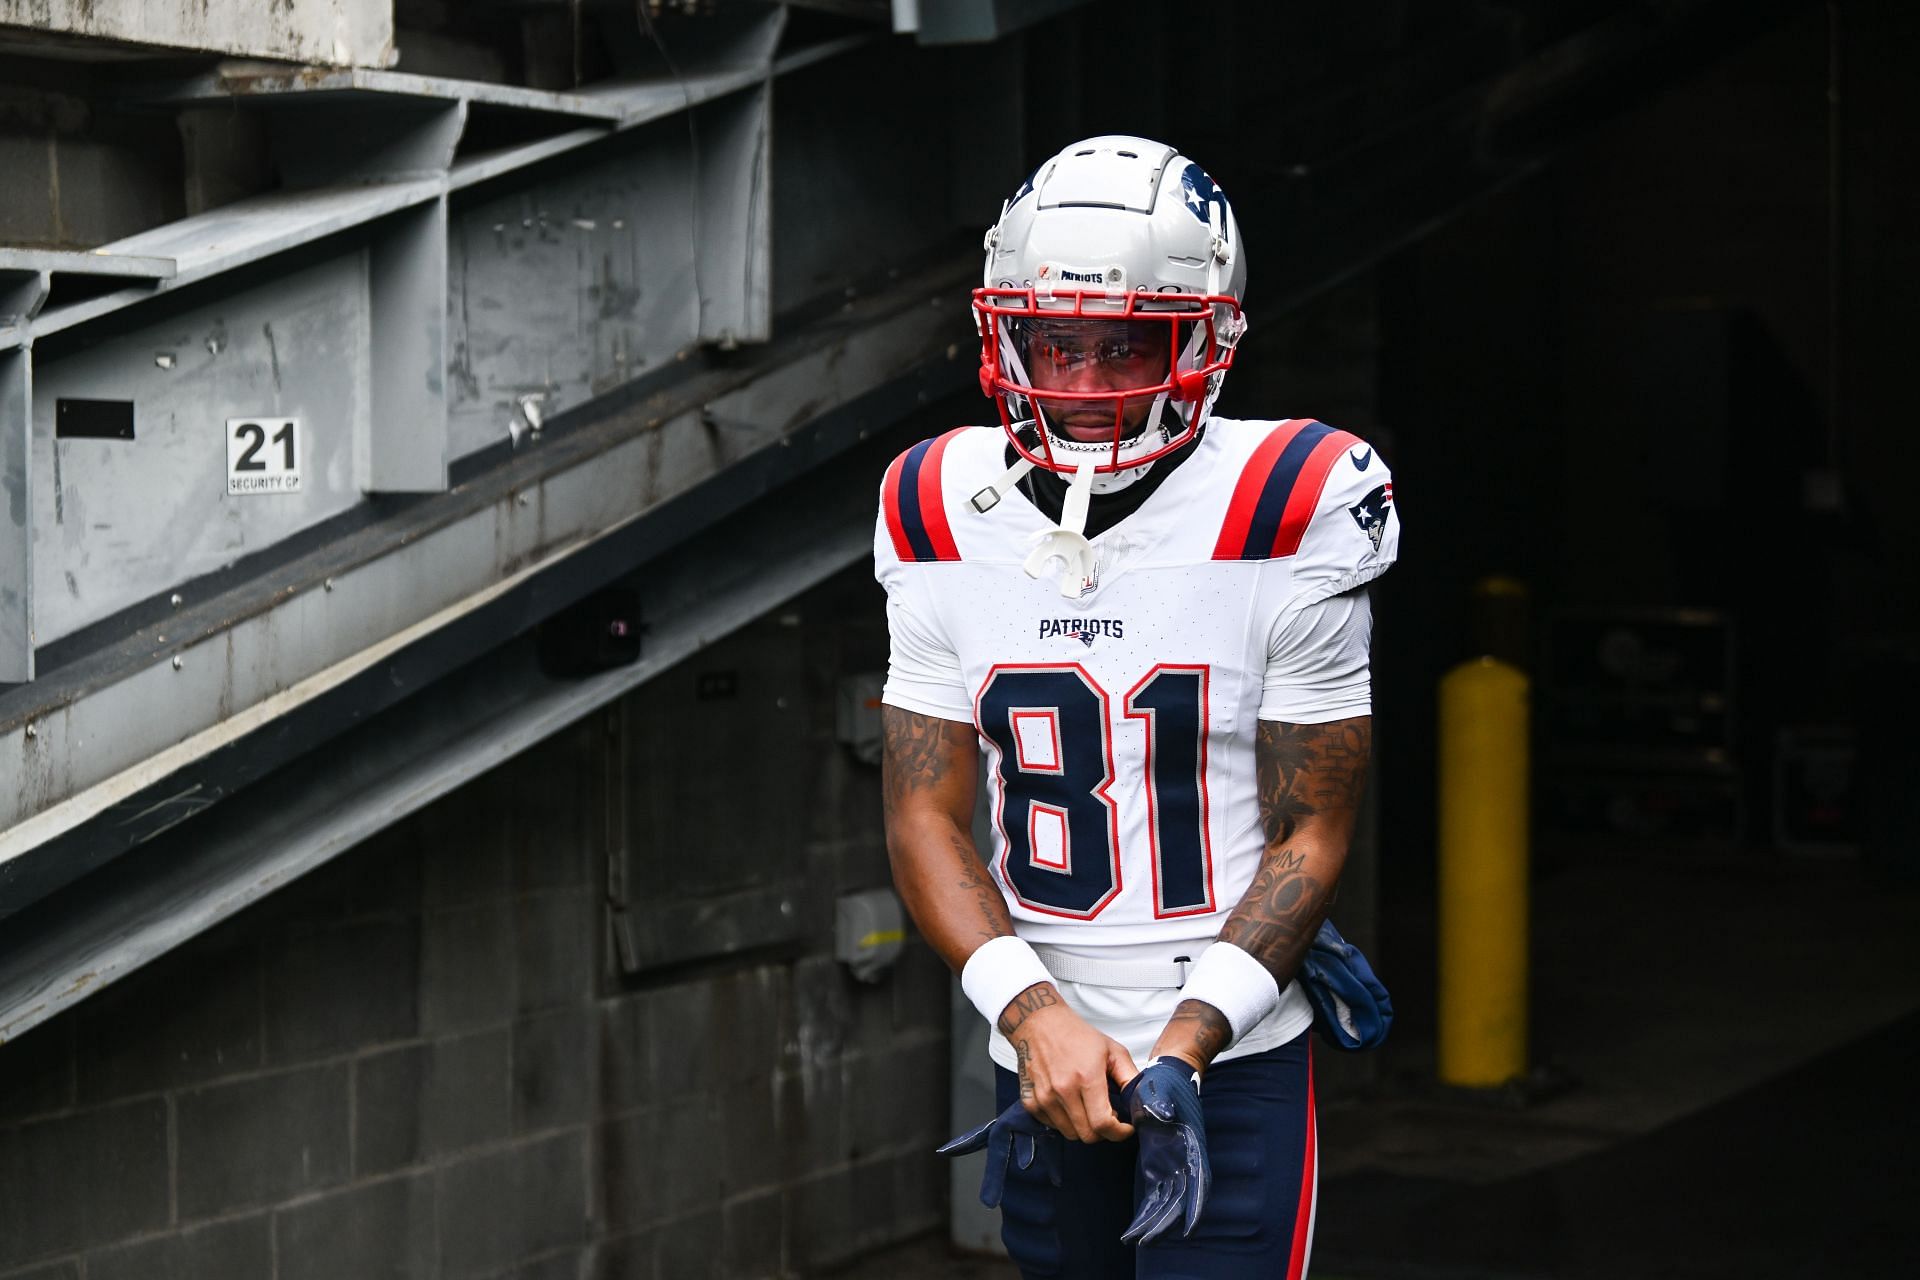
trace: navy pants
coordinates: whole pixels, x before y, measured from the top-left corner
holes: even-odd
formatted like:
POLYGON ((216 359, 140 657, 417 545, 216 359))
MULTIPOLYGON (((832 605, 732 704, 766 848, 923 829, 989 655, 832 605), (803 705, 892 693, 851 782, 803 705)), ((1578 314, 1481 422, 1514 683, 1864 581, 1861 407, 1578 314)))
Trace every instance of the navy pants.
MULTIPOLYGON (((1203 1217, 1190 1237, 1180 1238, 1177 1225, 1141 1249, 1120 1242, 1137 1204, 1136 1143, 1066 1143, 1061 1187, 1052 1187, 1037 1163, 1025 1171, 1010 1167, 1002 1204, 1002 1240, 1027 1280, 1303 1280, 1310 1253, 1317 1165, 1311 1059, 1308 1032, 1273 1050, 1214 1064, 1203 1077, 1202 1104, 1213 1178, 1203 1217)), ((1019 1096, 1016 1074, 996 1067, 997 1105, 1004 1110, 1019 1096)))

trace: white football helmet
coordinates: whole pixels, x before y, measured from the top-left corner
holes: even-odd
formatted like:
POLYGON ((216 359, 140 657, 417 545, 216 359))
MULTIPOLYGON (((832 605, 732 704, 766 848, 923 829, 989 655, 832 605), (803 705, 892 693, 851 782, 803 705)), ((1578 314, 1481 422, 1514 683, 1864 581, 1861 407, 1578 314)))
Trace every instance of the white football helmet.
POLYGON ((999 406, 1002 423, 1024 461, 1063 474, 1079 474, 1088 462, 1106 483, 1125 483, 1195 436, 1216 400, 1246 324, 1241 308, 1246 265, 1234 216, 1224 194, 1198 165, 1165 144, 1129 136, 1103 136, 1076 143, 1041 165, 1006 204, 987 236, 983 285, 973 296, 982 345, 980 386, 999 406), (1108 366, 1111 375, 1063 390, 1073 379, 1059 372, 1089 361, 1108 366), (1042 360, 1056 373, 1037 391, 1031 374, 1042 360), (1098 424, 1094 411, 1112 414, 1111 431, 1098 424), (1072 434, 1057 420, 1070 414, 1077 422, 1072 434))

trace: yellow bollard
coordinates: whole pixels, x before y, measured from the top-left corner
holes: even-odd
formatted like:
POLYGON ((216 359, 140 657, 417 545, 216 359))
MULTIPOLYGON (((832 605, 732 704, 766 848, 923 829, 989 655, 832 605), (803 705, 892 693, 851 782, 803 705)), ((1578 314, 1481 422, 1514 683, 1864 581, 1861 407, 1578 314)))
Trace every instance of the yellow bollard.
POLYGON ((1439 943, 1438 1074, 1442 1083, 1461 1087, 1499 1087, 1526 1075, 1528 1068, 1528 677, 1499 658, 1483 657, 1460 664, 1441 678, 1439 696, 1439 943))

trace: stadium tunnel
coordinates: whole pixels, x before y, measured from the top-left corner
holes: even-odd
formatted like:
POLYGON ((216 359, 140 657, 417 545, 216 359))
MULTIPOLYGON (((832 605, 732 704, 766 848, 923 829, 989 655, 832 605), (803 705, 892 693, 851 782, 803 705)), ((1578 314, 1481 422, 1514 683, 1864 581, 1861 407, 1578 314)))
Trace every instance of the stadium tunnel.
POLYGON ((879 476, 903 446, 984 414, 966 308, 983 228, 1035 159, 1094 131, 1170 138, 1230 192, 1252 255, 1249 333, 1221 411, 1319 417, 1373 441, 1398 474, 1404 561, 1376 588, 1376 777, 1337 913, 1393 986, 1401 1021, 1383 1051, 1325 1067, 1317 1273, 1344 1277, 1897 1274, 1916 1249, 1905 1068, 1920 1030, 1920 861, 1912 837, 1920 541, 1898 494, 1915 302, 1915 16, 1893 0, 1371 0, 1367 3, 515 0, 105 6, 0 2, 0 636, 0 1280, 137 1277, 1008 1275, 968 1181, 930 1150, 980 1107, 978 1021, 912 933, 885 970, 850 969, 835 930, 887 886, 872 719, 886 625, 867 561, 879 476), (1490 1097, 1434 1083, 1435 686, 1454 663, 1491 652, 1532 679, 1533 1072, 1490 1097), (1475 597, 1492 574, 1524 592, 1475 597))

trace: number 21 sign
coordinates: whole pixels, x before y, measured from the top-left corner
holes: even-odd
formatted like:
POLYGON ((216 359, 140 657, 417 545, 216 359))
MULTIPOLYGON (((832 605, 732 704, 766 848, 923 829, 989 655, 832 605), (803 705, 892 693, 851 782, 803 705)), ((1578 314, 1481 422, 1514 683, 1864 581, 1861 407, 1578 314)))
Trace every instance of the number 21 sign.
POLYGON ((230 496, 295 493, 301 489, 299 420, 291 418, 235 418, 226 421, 228 471, 227 491, 230 496))

